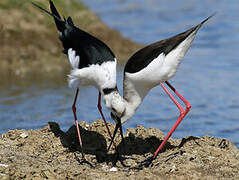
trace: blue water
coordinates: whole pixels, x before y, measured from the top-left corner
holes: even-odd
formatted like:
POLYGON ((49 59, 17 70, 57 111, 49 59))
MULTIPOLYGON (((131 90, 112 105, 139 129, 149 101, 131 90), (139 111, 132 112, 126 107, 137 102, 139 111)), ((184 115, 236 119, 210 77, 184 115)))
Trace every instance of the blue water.
MULTIPOLYGON (((217 11, 216 16, 203 26, 198 33, 193 44, 180 67, 175 77, 170 81, 182 95, 188 99, 193 107, 172 136, 179 138, 189 135, 198 136, 209 135, 220 137, 227 138, 239 145, 239 51, 239 2, 236 0, 227 1, 205 0, 200 1, 192 0, 172 1, 144 0, 113 0, 109 1, 103 0, 83 0, 89 7, 100 16, 103 21, 111 27, 120 31, 124 36, 141 43, 148 44, 171 36, 183 31, 195 25, 208 16, 217 11)), ((51 85, 53 86, 35 84, 29 87, 15 86, 11 86, 7 88, 0 88, 0 133, 5 133, 8 129, 23 128, 27 129, 34 128, 40 128, 46 125, 48 121, 55 121, 59 123, 63 129, 67 129, 74 123, 71 108, 74 91, 67 88, 67 82, 63 85, 51 85)), ((156 87, 149 93, 133 118, 124 124, 124 128, 135 127, 138 125, 142 125, 146 127, 156 127, 167 133, 176 121, 178 114, 178 110, 165 93, 160 87, 156 87)), ((97 91, 92 88, 81 89, 79 100, 78 111, 79 119, 91 122, 100 117, 96 107, 97 103, 97 91)), ((119 71, 118 78, 118 85, 122 91, 122 72, 119 71)), ((109 111, 103 106, 104 113, 109 121, 109 111)))

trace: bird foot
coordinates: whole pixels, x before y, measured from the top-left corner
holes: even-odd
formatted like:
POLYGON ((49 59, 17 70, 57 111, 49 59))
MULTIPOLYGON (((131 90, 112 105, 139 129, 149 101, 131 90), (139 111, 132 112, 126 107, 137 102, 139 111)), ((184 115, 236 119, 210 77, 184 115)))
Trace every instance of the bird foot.
POLYGON ((76 154, 74 154, 75 156, 75 159, 78 161, 79 165, 86 164, 87 164, 91 167, 94 168, 94 165, 93 167, 92 163, 89 162, 89 160, 88 162, 84 156, 83 157, 81 160, 76 156, 76 154))
POLYGON ((123 162, 123 161, 128 158, 124 157, 122 157, 117 151, 116 156, 115 160, 112 162, 114 167, 115 165, 116 167, 116 163, 119 161, 123 167, 130 167, 123 162))
POLYGON ((154 159, 154 156, 153 155, 149 157, 144 160, 145 161, 139 162, 141 163, 137 166, 132 169, 142 170, 144 166, 145 167, 149 167, 151 165, 152 167, 152 163, 154 159))

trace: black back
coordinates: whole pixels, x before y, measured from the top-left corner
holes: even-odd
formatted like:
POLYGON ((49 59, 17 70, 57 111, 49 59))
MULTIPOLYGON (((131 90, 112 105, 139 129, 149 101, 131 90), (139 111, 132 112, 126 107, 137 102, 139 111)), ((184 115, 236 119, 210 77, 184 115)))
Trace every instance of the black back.
POLYGON ((106 61, 114 61, 115 56, 108 46, 101 41, 99 40, 87 33, 74 26, 70 26, 65 29, 63 34, 60 37, 60 41, 61 39, 64 49, 63 53, 67 53, 68 49, 72 48, 72 49, 76 51, 76 55, 80 55, 80 59, 79 68, 87 67, 92 64, 101 64, 106 61))
POLYGON ((149 45, 141 49, 131 56, 127 63, 125 67, 124 72, 135 73, 141 70, 147 66, 156 58, 162 53, 163 53, 166 55, 174 49, 192 33, 197 27, 197 26, 175 36, 149 45))
POLYGON ((102 64, 103 62, 110 61, 114 61, 115 56, 109 47, 104 43, 98 39, 84 31, 76 27, 70 17, 62 19, 54 5, 52 1, 50 0, 49 0, 51 12, 48 11, 39 6, 34 3, 32 4, 35 6, 39 8, 47 13, 52 16, 53 16, 59 33, 59 38, 61 41, 64 48, 63 53, 67 54, 68 50, 68 49, 72 48, 75 52, 76 50, 76 55, 80 56, 80 60, 78 68, 83 68, 93 64, 102 64))
POLYGON ((214 13, 199 24, 196 26, 184 32, 167 39, 163 40, 160 41, 147 46, 138 51, 130 57, 125 67, 124 72, 135 73, 141 70, 147 66, 156 58, 162 53, 166 55, 174 49, 182 42, 192 33, 197 30, 207 21, 216 14, 214 13))

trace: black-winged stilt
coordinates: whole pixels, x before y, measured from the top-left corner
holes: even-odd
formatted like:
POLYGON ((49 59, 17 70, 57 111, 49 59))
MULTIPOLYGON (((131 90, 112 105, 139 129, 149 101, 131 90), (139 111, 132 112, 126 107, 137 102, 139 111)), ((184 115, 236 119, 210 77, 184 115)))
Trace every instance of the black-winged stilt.
MULTIPOLYGON (((106 96, 111 93, 117 91, 116 80, 116 64, 117 64, 115 56, 108 46, 103 42, 84 31, 76 27, 70 17, 62 19, 54 5, 52 1, 49 0, 51 12, 44 9, 38 5, 34 3, 32 4, 39 8, 53 17, 58 30, 59 35, 59 39, 60 39, 64 48, 63 53, 67 55, 71 66, 72 70, 69 76, 69 86, 75 88, 76 88, 76 92, 72 108, 80 144, 83 158, 83 162, 87 162, 85 159, 84 155, 82 142, 76 113, 76 104, 77 98, 79 91, 79 87, 82 86, 91 85, 97 88, 99 92, 98 99, 98 106, 97 106, 107 128, 110 137, 112 138, 111 134, 104 117, 101 106, 101 94, 106 96)), ((110 98, 104 98, 104 103, 109 104, 110 98)))
POLYGON ((117 90, 116 90, 108 94, 104 99, 112 99, 107 101, 112 103, 110 104, 106 103, 106 105, 111 111, 111 117, 117 123, 114 131, 113 136, 109 149, 112 143, 118 129, 120 129, 120 133, 123 141, 122 128, 122 124, 131 118, 149 91, 156 86, 161 85, 164 91, 166 92, 176 105, 180 112, 180 114, 176 122, 163 141, 151 157, 142 162, 140 166, 149 165, 157 156, 164 146, 167 141, 180 123, 189 111, 191 107, 190 103, 168 82, 175 74, 182 60, 192 43, 195 37, 197 32, 204 23, 214 15, 212 15, 196 26, 184 32, 170 38, 151 44, 136 52, 128 61, 124 70, 123 91, 123 96, 122 98, 117 90), (181 99, 186 106, 185 110, 177 101, 165 86, 164 83, 181 99))

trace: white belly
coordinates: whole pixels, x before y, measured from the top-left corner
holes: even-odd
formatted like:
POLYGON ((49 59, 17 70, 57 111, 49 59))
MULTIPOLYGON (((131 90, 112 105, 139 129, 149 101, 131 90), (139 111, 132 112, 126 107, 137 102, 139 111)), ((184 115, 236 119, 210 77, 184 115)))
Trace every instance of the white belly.
POLYGON ((73 88, 77 88, 81 86, 92 86, 96 87, 99 91, 105 88, 114 88, 116 85, 116 60, 114 61, 107 61, 100 65, 96 64, 80 69, 73 69, 68 77, 69 77, 68 81, 69 87, 73 88))
POLYGON ((182 60, 190 46, 195 36, 196 32, 194 32, 189 36, 181 43, 178 46, 165 56, 163 52, 156 58, 146 67, 138 72, 134 73, 127 73, 126 71, 126 75, 130 80, 132 82, 142 86, 153 87, 161 83, 170 79, 175 75, 178 68, 182 60))

